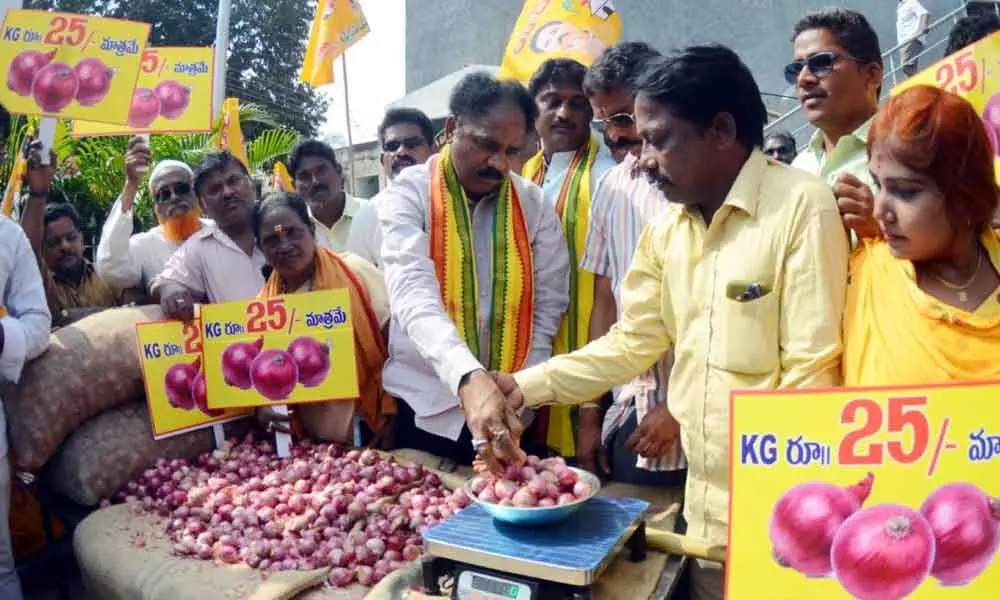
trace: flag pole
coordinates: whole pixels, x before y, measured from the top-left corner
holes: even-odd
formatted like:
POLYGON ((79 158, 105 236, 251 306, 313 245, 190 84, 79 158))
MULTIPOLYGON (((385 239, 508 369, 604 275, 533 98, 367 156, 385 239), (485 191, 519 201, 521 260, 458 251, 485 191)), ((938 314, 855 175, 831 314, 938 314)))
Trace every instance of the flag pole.
POLYGON ((213 119, 219 116, 225 96, 227 53, 229 44, 230 26, 231 0, 218 0, 217 25, 215 40, 213 96, 212 101, 213 119))
POLYGON ((346 50, 341 55, 344 88, 348 151, 348 163, 347 192, 354 196, 355 187, 354 174, 354 153, 353 146, 352 127, 350 111, 349 94, 346 55, 346 50))

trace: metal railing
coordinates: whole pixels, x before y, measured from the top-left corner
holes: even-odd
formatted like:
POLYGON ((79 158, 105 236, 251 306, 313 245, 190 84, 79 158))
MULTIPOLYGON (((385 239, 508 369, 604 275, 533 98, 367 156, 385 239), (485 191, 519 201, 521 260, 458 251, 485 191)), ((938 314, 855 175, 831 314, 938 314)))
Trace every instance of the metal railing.
MULTIPOLYGON (((930 24, 925 35, 935 38, 933 42, 927 44, 921 52, 910 60, 918 60, 934 55, 936 50, 947 44, 951 26, 965 15, 966 3, 962 2, 960 6, 930 24), (949 29, 942 34, 942 25, 949 25, 949 29)), ((801 138, 804 131, 812 126, 805 118, 800 104, 766 125, 764 130, 766 134, 780 129, 789 131, 797 141, 801 138)), ((883 62, 885 69, 883 77, 883 90, 887 91, 901 81, 905 81, 906 77, 902 72, 904 66, 899 59, 900 50, 909 42, 904 42, 894 46, 882 54, 883 62)))

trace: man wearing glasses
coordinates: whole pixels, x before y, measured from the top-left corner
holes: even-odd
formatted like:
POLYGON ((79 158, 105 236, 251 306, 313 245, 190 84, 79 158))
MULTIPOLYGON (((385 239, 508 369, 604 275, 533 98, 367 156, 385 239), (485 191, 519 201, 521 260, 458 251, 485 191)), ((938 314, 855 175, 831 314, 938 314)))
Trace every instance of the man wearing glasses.
POLYGON ((832 186, 847 226, 855 226, 853 214, 862 215, 860 222, 866 222, 863 215, 870 214, 873 203, 866 145, 870 122, 877 110, 883 75, 883 67, 877 35, 863 15, 847 9, 830 9, 805 15, 795 26, 793 36, 794 60, 785 67, 785 80, 794 85, 805 116, 817 129, 806 147, 793 162, 794 166, 821 177, 832 186))
POLYGON ((144 137, 135 137, 130 140, 125 158, 126 183, 122 192, 113 205, 105 222, 95 256, 95 270, 104 280, 121 289, 138 288, 145 294, 152 279, 161 272, 172 254, 193 234, 208 223, 200 217, 200 212, 193 188, 193 171, 185 163, 174 160, 162 160, 155 165, 149 178, 148 187, 158 225, 148 231, 133 234, 134 206, 143 177, 151 162, 152 153, 144 137))
MULTIPOLYGON (((581 268, 595 275, 595 299, 589 327, 589 339, 593 341, 603 336, 620 317, 622 282, 635 254, 640 234, 651 220, 667 208, 667 198, 643 175, 637 173, 642 144, 634 119, 635 84, 646 64, 660 53, 645 43, 625 42, 609 48, 589 68, 584 80, 584 89, 594 110, 595 122, 605 130, 605 138, 619 164, 608 173, 595 193, 591 209, 590 226, 581 268)), ((678 425, 666 406, 667 384, 673 354, 669 352, 648 371, 612 391, 613 401, 607 406, 588 405, 580 409, 578 436, 578 459, 584 468, 624 483, 664 486, 682 486, 686 473, 686 462, 678 439, 668 438, 678 425)))
MULTIPOLYGON (((395 108, 387 111, 377 131, 382 150, 380 161, 385 174, 391 180, 395 180, 400 173, 408 167, 424 163, 434 153, 434 129, 431 121, 423 111, 412 108, 395 108)), ((378 223, 377 209, 378 195, 359 209, 355 215, 347 241, 346 250, 366 259, 377 267, 381 265, 381 242, 382 238, 378 223)))

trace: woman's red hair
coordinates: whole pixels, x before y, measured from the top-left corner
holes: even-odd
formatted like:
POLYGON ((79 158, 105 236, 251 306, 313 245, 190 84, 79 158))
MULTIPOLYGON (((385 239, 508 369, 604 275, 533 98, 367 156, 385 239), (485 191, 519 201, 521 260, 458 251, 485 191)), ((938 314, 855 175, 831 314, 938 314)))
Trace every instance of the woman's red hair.
POLYGON ((932 86, 915 86, 889 99, 878 111, 869 132, 867 147, 870 158, 875 144, 884 145, 893 157, 909 168, 924 173, 934 181, 945 196, 946 210, 954 225, 970 224, 975 232, 980 232, 989 226, 1000 199, 994 166, 993 150, 983 122, 972 105, 959 96, 932 86))

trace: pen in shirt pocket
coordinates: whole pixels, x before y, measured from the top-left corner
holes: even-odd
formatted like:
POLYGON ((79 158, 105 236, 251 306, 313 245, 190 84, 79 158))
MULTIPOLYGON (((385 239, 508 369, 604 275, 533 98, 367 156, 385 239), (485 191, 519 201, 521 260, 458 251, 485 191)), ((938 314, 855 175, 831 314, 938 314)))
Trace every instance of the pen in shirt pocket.
POLYGON ((767 286, 757 282, 732 282, 727 285, 726 295, 731 299, 741 302, 749 302, 760 298, 768 294, 770 290, 767 286))

